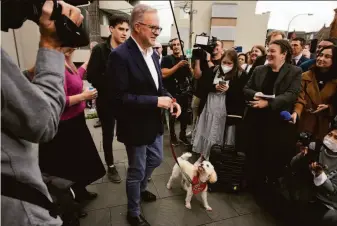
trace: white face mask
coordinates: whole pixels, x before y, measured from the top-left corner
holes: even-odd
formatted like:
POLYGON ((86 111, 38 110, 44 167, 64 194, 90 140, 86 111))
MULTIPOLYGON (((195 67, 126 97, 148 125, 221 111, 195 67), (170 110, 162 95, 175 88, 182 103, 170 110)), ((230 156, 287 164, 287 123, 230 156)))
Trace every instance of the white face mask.
POLYGON ((337 143, 335 142, 334 141, 332 138, 326 136, 323 141, 323 143, 327 148, 336 153, 337 153, 337 143))
POLYGON ((225 74, 232 70, 233 67, 232 67, 225 65, 221 65, 222 70, 224 74, 225 74))

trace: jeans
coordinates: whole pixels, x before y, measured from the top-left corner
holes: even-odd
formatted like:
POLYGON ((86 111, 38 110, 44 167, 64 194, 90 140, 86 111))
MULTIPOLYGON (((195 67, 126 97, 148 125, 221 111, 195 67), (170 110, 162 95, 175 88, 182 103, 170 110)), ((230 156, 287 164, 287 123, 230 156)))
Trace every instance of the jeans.
POLYGON ((160 165, 162 161, 163 157, 163 135, 158 135, 153 143, 149 145, 135 146, 125 144, 128 157, 128 161, 129 165, 127 173, 126 184, 126 188, 128 200, 128 214, 133 217, 140 215, 140 198, 141 192, 145 191, 147 187, 148 179, 151 175, 154 169, 160 165))

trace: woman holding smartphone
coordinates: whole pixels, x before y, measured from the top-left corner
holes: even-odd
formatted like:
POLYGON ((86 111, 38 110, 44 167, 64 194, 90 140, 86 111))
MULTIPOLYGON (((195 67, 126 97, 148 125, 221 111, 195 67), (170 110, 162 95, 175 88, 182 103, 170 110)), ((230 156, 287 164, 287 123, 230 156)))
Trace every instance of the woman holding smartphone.
POLYGON ((215 144, 223 145, 225 136, 226 126, 228 126, 230 121, 228 118, 229 115, 237 115, 242 118, 245 106, 244 101, 243 88, 248 79, 247 75, 239 65, 237 54, 235 50, 226 50, 221 59, 221 64, 213 68, 213 75, 206 83, 208 95, 205 98, 201 99, 199 108, 203 110, 197 123, 193 143, 193 151, 201 154, 204 158, 209 159, 210 152, 211 147, 215 144))
POLYGON ((302 89, 300 95, 297 100, 292 118, 294 123, 299 119, 299 130, 300 132, 304 131, 311 132, 316 139, 322 140, 329 128, 329 125, 336 113, 335 105, 336 107, 337 79, 337 46, 329 46, 322 49, 319 53, 315 65, 308 71, 302 74, 302 89))

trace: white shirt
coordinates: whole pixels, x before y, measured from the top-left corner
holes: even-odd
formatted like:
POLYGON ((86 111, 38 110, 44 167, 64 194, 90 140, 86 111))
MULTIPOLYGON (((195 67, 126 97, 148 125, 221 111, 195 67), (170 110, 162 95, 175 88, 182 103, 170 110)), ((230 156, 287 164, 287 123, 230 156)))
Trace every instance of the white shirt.
POLYGON ((301 54, 297 55, 299 56, 293 57, 293 61, 294 59, 296 63, 296 66, 298 62, 302 56, 302 52, 301 54))
POLYGON ((264 64, 265 65, 269 64, 268 63, 268 59, 267 58, 264 64))
POLYGON ((252 68, 252 65, 248 65, 248 67, 247 67, 247 64, 243 64, 243 65, 241 65, 241 68, 246 71, 246 72, 249 73, 250 69, 252 68), (247 68, 247 69, 246 69, 247 68))
POLYGON ((150 72, 156 86, 156 87, 158 91, 159 85, 158 74, 156 69, 155 64, 152 58, 153 50, 153 48, 151 47, 147 48, 146 51, 146 53, 132 36, 130 37, 134 40, 138 47, 140 51, 141 52, 144 59, 150 72))

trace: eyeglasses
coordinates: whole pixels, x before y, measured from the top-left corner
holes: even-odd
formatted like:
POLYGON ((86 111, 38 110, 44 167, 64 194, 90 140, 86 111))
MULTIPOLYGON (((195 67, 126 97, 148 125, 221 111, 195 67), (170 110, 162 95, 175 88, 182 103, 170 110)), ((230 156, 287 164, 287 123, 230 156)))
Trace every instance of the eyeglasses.
POLYGON ((152 32, 155 33, 158 31, 160 34, 162 30, 162 28, 157 26, 145 24, 146 23, 137 22, 140 24, 146 26, 151 29, 152 32))

